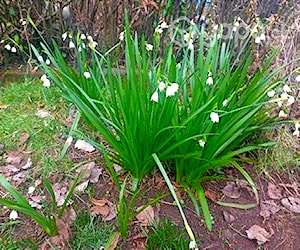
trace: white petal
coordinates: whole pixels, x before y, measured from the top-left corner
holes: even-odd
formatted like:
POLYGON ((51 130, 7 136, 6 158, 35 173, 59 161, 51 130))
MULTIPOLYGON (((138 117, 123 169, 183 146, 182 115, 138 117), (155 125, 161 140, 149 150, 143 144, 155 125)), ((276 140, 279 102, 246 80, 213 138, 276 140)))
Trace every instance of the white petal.
POLYGON ((158 92, 156 91, 152 94, 151 99, 151 101, 156 102, 158 102, 158 92))
POLYGON ((291 90, 289 86, 285 84, 283 87, 284 92, 288 93, 292 91, 291 90))
POLYGON ((40 79, 41 79, 42 82, 45 82, 47 80, 47 76, 44 74, 43 74, 40 79))
POLYGON ((11 50, 11 52, 16 53, 17 51, 15 47, 12 47, 11 50))
POLYGON ((172 96, 176 95, 175 94, 178 90, 179 89, 179 85, 177 83, 173 83, 167 87, 166 92, 166 97, 172 96))
POLYGON ((147 52, 148 51, 152 51, 153 49, 153 45, 152 44, 148 44, 147 42, 146 47, 147 52))
POLYGON ((75 45, 73 41, 70 41, 69 44, 69 48, 75 48, 75 45))
POLYGON ((62 40, 65 41, 67 37, 67 32, 66 32, 62 34, 62 40))
POLYGON ((210 117, 211 121, 214 123, 218 123, 219 121, 219 117, 218 113, 214 112, 211 112, 210 117))
POLYGON ((159 86, 158 87, 160 91, 162 91, 166 88, 166 84, 162 81, 160 83, 159 81, 159 86))
POLYGON ((48 79, 47 79, 43 82, 43 86, 47 88, 49 88, 51 84, 50 80, 48 79))
POLYGON ((11 46, 8 44, 6 44, 5 46, 5 50, 6 49, 10 51, 11 50, 11 46))
POLYGON ((296 82, 300 82, 300 75, 298 75, 295 79, 296 82))
POLYGON ((35 191, 35 187, 31 186, 28 188, 28 189, 27 193, 30 194, 31 194, 35 191))
POLYGON ((10 213, 9 219, 10 218, 12 220, 14 220, 18 218, 19 216, 18 217, 18 212, 14 210, 13 209, 10 213))
POLYGON ((71 136, 69 136, 65 142, 66 145, 69 146, 70 146, 73 140, 73 137, 71 136))
POLYGON ((286 118, 287 116, 287 114, 282 110, 281 110, 278 115, 280 118, 286 118))
POLYGON ((46 59, 45 63, 47 64, 45 65, 50 65, 50 63, 51 63, 49 59, 46 59))
POLYGON ((83 74, 86 79, 87 77, 87 79, 91 77, 90 73, 88 72, 84 72, 83 74))
POLYGON ((255 43, 260 44, 261 40, 259 36, 255 38, 255 43))
POLYGON ((209 76, 206 81, 207 86, 208 85, 212 85, 213 83, 213 78, 210 76, 209 76))
POLYGON ((275 90, 271 90, 267 92, 267 95, 271 98, 275 96, 275 90))
POLYGON ((81 34, 80 37, 81 40, 85 40, 86 39, 86 35, 85 34, 81 34))
POLYGON ((37 60, 40 62, 43 62, 43 57, 42 56, 38 56, 37 60))
POLYGON ((224 107, 228 105, 228 99, 225 99, 222 103, 222 104, 224 107))
POLYGON ((200 142, 198 142, 201 147, 204 147, 205 145, 205 141, 201 140, 198 141, 200 142))

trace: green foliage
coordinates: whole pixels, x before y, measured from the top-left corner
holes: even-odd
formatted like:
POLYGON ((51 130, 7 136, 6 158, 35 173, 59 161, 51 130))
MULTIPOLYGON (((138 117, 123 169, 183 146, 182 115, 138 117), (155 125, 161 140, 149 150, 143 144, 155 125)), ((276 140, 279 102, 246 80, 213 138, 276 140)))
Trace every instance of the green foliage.
POLYGON ((56 221, 56 217, 61 218, 71 197, 73 193, 75 188, 78 184, 84 175, 85 171, 78 176, 72 184, 64 200, 62 207, 57 212, 57 205, 55 195, 52 187, 47 178, 44 180, 44 184, 50 195, 51 199, 51 211, 46 215, 39 212, 29 204, 29 202, 25 199, 23 195, 16 190, 7 180, 0 172, 0 183, 4 188, 15 200, 15 201, 5 198, 0 198, 0 205, 5 206, 10 209, 15 210, 24 214, 30 217, 38 224, 39 224, 46 233, 51 236, 55 236, 58 232, 56 221))
MULTIPOLYGON (((275 116, 267 112, 273 108, 274 101, 270 101, 267 92, 276 88, 282 82, 276 78, 281 69, 269 70, 272 61, 278 51, 276 50, 265 60, 262 68, 253 72, 248 72, 253 60, 249 44, 250 36, 238 53, 234 52, 234 39, 225 41, 218 38, 222 33, 221 29, 208 38, 203 30, 198 31, 196 25, 192 24, 185 30, 184 41, 180 50, 181 56, 180 63, 176 61, 177 55, 174 46, 182 30, 174 33, 166 50, 160 50, 160 35, 157 36, 153 48, 143 39, 131 36, 128 24, 125 29, 125 75, 118 63, 111 60, 108 54, 116 48, 123 45, 122 41, 104 55, 91 46, 94 42, 89 38, 89 48, 83 49, 83 42, 78 35, 75 41, 76 67, 71 67, 64 59, 57 45, 53 41, 54 51, 52 52, 46 44, 41 45, 53 65, 49 66, 42 62, 40 66, 48 77, 62 90, 64 97, 75 104, 90 125, 100 133, 113 150, 109 151, 110 159, 132 175, 133 191, 145 174, 150 173, 154 170, 155 164, 152 154, 156 154, 162 163, 168 163, 168 167, 176 172, 176 181, 195 190, 200 201, 208 228, 211 228, 211 220, 208 216, 209 211, 201 184, 209 175, 213 178, 220 173, 220 168, 232 165, 243 173, 243 169, 237 163, 243 160, 238 155, 263 146, 270 146, 270 143, 258 145, 245 142, 258 130, 272 128, 276 123, 275 116)), ((38 51, 34 48, 35 55, 39 56, 38 51)))
POLYGON ((107 244, 109 237, 111 234, 112 230, 111 226, 105 225, 98 219, 86 213, 87 212, 80 211, 77 216, 74 222, 74 233, 71 242, 72 249, 99 249, 107 244))
POLYGON ((151 226, 150 227, 149 232, 146 233, 147 240, 146 249, 153 250, 151 249, 164 250, 177 250, 188 249, 189 243, 189 241, 183 229, 179 230, 177 225, 173 222, 167 219, 163 219, 158 222, 158 223, 151 226))

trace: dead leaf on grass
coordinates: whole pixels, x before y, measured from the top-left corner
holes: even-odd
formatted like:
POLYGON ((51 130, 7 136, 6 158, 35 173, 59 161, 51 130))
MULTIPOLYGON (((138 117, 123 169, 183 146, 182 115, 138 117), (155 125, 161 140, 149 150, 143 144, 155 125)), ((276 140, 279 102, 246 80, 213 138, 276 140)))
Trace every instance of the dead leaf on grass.
POLYGON ((89 180, 86 180, 84 181, 80 184, 76 186, 75 191, 80 193, 84 192, 84 191, 88 186, 89 180))
POLYGON ((282 191, 281 187, 277 186, 274 184, 270 182, 268 184, 267 191, 267 195, 272 199, 278 200, 282 198, 282 191))
POLYGON ((55 183, 52 187, 53 187, 53 189, 55 196, 57 204, 58 207, 62 206, 64 202, 67 192, 67 187, 59 183, 55 183))
MULTIPOLYGON (((152 206, 148 206, 139 213, 136 217, 139 222, 142 226, 149 226, 153 224, 154 220, 154 216, 155 216, 153 207, 152 206)), ((139 210, 143 207, 142 206, 137 209, 138 210, 139 210)))
POLYGON ((267 242, 274 233, 272 229, 270 233, 268 232, 263 228, 257 225, 252 225, 247 231, 246 229, 247 237, 252 240, 253 239, 257 240, 257 244, 260 245, 261 245, 267 242))
POLYGON ((286 197, 288 198, 284 198, 281 200, 281 204, 286 208, 292 212, 296 213, 300 213, 300 199, 295 197, 286 197))
POLYGON ((272 215, 278 212, 281 208, 272 200, 265 200, 267 201, 262 201, 260 205, 260 215, 265 219, 269 218, 272 215))
POLYGON ((91 170, 89 179, 91 183, 97 183, 99 180, 99 178, 102 173, 102 169, 96 168, 95 168, 91 170))
POLYGON ((227 196, 228 197, 235 199, 238 199, 241 195, 241 189, 233 182, 228 182, 226 186, 222 189, 223 194, 227 196))
POLYGON ((27 163, 26 161, 25 166, 24 164, 21 168, 24 170, 29 169, 32 165, 32 161, 30 157, 27 159, 27 163))
POLYGON ((95 151, 95 149, 92 145, 87 142, 83 140, 77 140, 75 144, 75 148, 81 150, 85 151, 86 152, 91 152, 95 151))
POLYGON ((224 220, 228 223, 231 223, 236 220, 236 218, 233 214, 228 211, 224 210, 223 213, 224 220))
POLYGON ((14 165, 17 167, 19 167, 21 163, 21 162, 23 159, 23 157, 21 152, 17 150, 14 150, 9 152, 6 159, 6 163, 14 165))
POLYGON ((103 221, 109 221, 113 220, 116 216, 115 208, 114 207, 113 203, 106 199, 99 199, 101 200, 96 199, 92 199, 91 202, 91 203, 95 205, 91 208, 91 213, 93 216, 100 215, 102 216, 103 221))

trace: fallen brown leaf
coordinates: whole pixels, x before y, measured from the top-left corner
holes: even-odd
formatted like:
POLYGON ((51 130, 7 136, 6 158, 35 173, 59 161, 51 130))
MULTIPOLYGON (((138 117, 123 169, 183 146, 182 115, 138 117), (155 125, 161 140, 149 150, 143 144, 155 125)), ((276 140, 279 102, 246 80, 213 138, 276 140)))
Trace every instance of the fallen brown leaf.
POLYGON ((23 131, 21 134, 21 136, 19 142, 21 148, 24 144, 26 144, 27 141, 30 137, 30 135, 28 131, 23 131))
POLYGON ((14 165, 17 167, 19 167, 21 163, 21 162, 23 159, 22 153, 21 152, 17 150, 12 150, 14 151, 10 151, 7 156, 6 163, 14 165))
POLYGON ((102 216, 103 221, 109 221, 113 220, 116 216, 115 208, 114 207, 113 203, 106 199, 96 200, 98 199, 92 199, 91 201, 94 205, 91 209, 91 213, 93 216, 100 215, 102 216))
POLYGON ((228 223, 231 223, 236 220, 236 218, 233 214, 228 211, 224 210, 223 213, 224 220, 228 223))
POLYGON ((241 195, 241 189, 233 182, 228 182, 226 186, 222 189, 223 194, 227 196, 228 197, 235 199, 239 198, 241 195))
MULTIPOLYGON (((137 215, 136 217, 139 222, 142 226, 148 226, 152 224, 153 224, 154 220, 154 210, 152 206, 148 206, 138 214, 137 215)), ((138 210, 142 208, 142 206, 137 209, 138 210)))
POLYGON ((286 208, 292 212, 296 213, 300 213, 300 198, 292 197, 286 197, 288 198, 284 198, 281 200, 281 204, 286 208))
POLYGON ((57 204, 58 207, 62 206, 64 202, 66 195, 67 191, 67 187, 63 185, 60 183, 56 183, 52 185, 55 196, 57 204))
POLYGON ((266 243, 273 234, 274 233, 272 229, 270 233, 268 232, 263 228, 257 225, 252 225, 247 231, 246 229, 247 236, 249 239, 253 239, 257 240, 257 244, 260 245, 266 243))
POLYGON ((265 200, 267 201, 262 201, 260 205, 260 215, 265 219, 269 218, 272 215, 276 213, 280 210, 280 206, 279 206, 272 200, 265 200))

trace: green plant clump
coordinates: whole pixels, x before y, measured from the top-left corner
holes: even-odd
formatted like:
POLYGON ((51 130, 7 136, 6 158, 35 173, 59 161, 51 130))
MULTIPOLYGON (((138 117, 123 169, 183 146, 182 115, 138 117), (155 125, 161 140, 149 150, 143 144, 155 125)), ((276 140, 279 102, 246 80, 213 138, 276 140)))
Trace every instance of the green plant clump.
POLYGON ((177 250, 187 249, 188 244, 189 246, 189 241, 187 236, 183 230, 178 230, 178 225, 177 225, 173 222, 167 219, 163 219, 156 224, 151 226, 149 231, 150 232, 146 233, 147 238, 146 243, 146 249, 153 250, 151 249, 164 250, 177 250))
MULTIPOLYGON (((178 39, 182 33, 182 27, 173 27, 168 46, 163 51, 161 44, 162 38, 168 39, 159 32, 154 33, 154 44, 148 44, 145 39, 132 36, 127 24, 124 33, 124 39, 105 54, 100 53, 91 37, 84 41, 79 34, 70 40, 76 55, 76 67, 70 66, 65 60, 56 42, 53 42, 53 51, 47 44, 43 44, 43 52, 52 61, 50 66, 45 63, 36 49, 33 49, 47 78, 61 89, 64 97, 76 105, 89 124, 101 134, 112 149, 108 152, 110 159, 132 175, 132 189, 136 190, 139 183, 145 174, 152 173, 156 165, 152 155, 157 155, 160 161, 176 173, 176 181, 185 187, 196 191, 196 195, 201 205, 207 226, 211 229, 212 223, 201 182, 210 178, 216 178, 222 167, 235 166, 253 186, 252 180, 239 164, 242 160, 239 155, 263 146, 270 146, 272 143, 254 144, 249 139, 257 130, 273 128, 276 123, 276 116, 270 112, 277 101, 266 94, 273 89, 275 93, 282 82, 277 76, 281 69, 270 70, 270 65, 277 52, 275 51, 266 58, 262 67, 254 72, 249 71, 253 58, 249 44, 252 38, 251 33, 238 53, 234 51, 233 39, 219 39, 223 30, 216 31, 209 37, 192 23, 181 36, 181 47, 179 51, 175 49, 178 45, 178 39), (125 70, 121 69, 119 63, 110 59, 110 53, 121 46, 125 51, 125 70)), ((92 143, 105 150, 97 141, 92 143)), ((192 200, 197 208, 196 199, 192 200)))
POLYGON ((71 242, 72 249, 100 249, 107 244, 109 237, 111 234, 111 227, 102 223, 101 221, 84 212, 79 212, 74 223, 74 233, 71 242))

